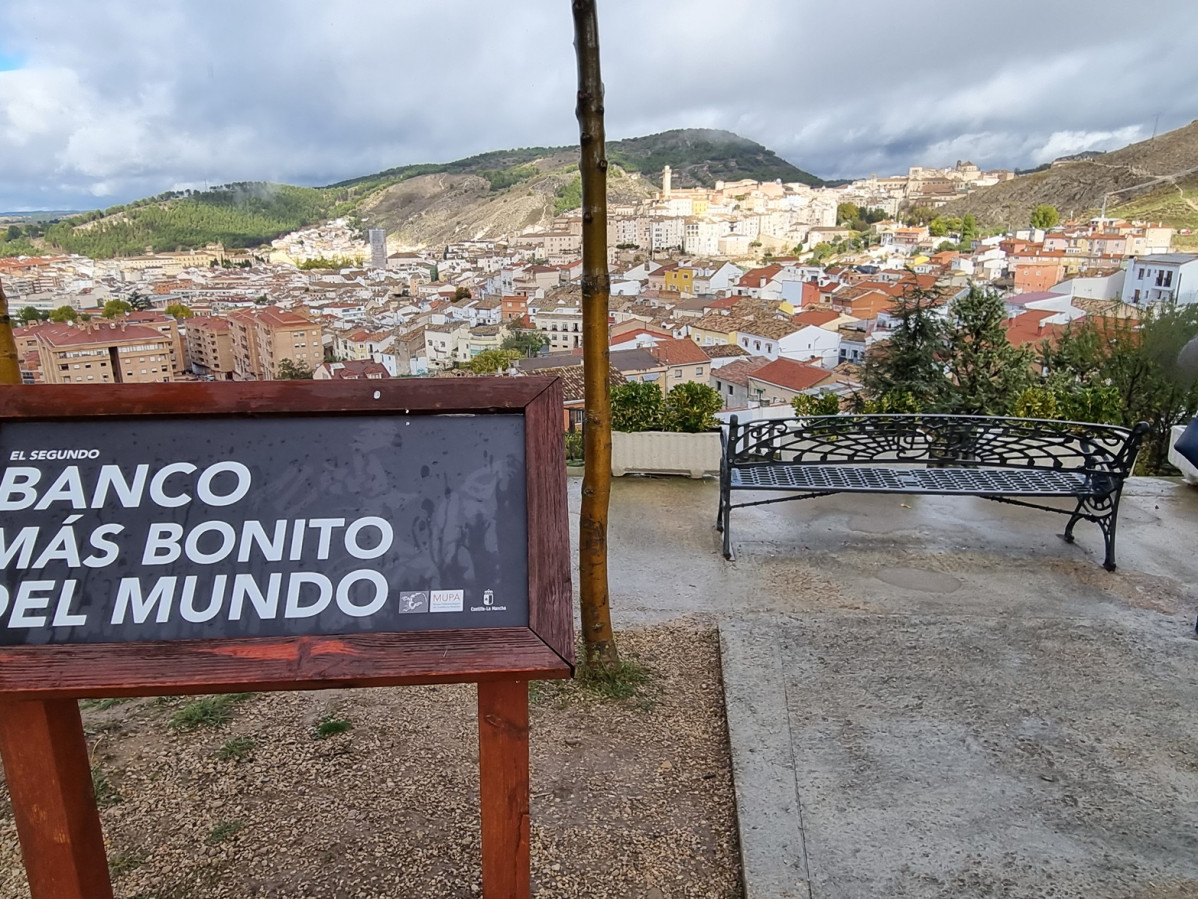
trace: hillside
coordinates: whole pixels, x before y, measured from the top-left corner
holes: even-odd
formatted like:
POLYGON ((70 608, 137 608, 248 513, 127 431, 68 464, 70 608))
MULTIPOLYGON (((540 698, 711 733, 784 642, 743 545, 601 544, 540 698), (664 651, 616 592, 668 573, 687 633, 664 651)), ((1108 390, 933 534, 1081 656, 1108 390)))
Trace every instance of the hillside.
POLYGON ((796 182, 818 187, 824 183, 821 179, 792 165, 761 145, 728 131, 704 129, 683 129, 664 132, 645 137, 609 142, 607 152, 609 161, 628 171, 644 174, 657 186, 661 187, 661 171, 666 164, 672 166, 674 187, 712 187, 717 180, 730 181, 743 180, 796 182))
MULTIPOLYGON (((717 180, 738 180, 748 178, 764 181, 798 182, 816 186, 824 184, 819 178, 792 165, 764 146, 728 131, 708 129, 678 129, 647 136, 607 142, 608 161, 628 172, 646 175, 655 186, 661 187, 661 173, 664 166, 671 165, 675 187, 699 186, 712 187, 717 180)), ((496 151, 443 164, 409 165, 333 184, 330 188, 351 188, 360 192, 415 177, 432 174, 463 175, 473 174, 491 179, 495 173, 521 169, 530 177, 531 171, 548 172, 577 165, 579 152, 575 145, 496 151)))
POLYGON ((11 230, 4 235, 12 239, 0 243, 0 256, 28 252, 29 236, 34 235, 42 248, 102 258, 153 251, 171 251, 182 248, 195 248, 219 241, 229 248, 256 247, 279 235, 327 217, 333 207, 333 197, 317 189, 248 181, 205 191, 173 192, 65 219, 47 227, 28 225, 19 239, 11 230))
MULTIPOLYGON (((256 247, 299 228, 336 216, 356 217, 364 227, 383 227, 401 244, 419 246, 469 238, 489 238, 547 224, 555 214, 579 205, 578 147, 523 148, 490 152, 450 162, 408 165, 318 188, 251 182, 223 186, 207 191, 173 192, 77 216, 49 225, 23 225, 0 230, 0 256, 58 250, 100 258, 198 247, 219 242, 230 248, 256 247)), ((716 180, 758 179, 821 184, 820 179, 791 165, 766 148, 730 132, 710 130, 679 130, 609 143, 609 199, 614 202, 628 202, 650 196, 665 164, 672 167, 675 186, 713 185, 716 180)))
POLYGON ((1108 195, 1108 212, 1125 215, 1134 208, 1136 217, 1161 220, 1176 227, 1192 227, 1192 210, 1184 194, 1194 189, 1193 173, 1198 170, 1198 120, 1184 127, 1111 152, 1068 161, 1059 161, 1052 166, 979 191, 945 206, 942 214, 951 217, 972 213, 984 226, 1025 227, 1035 206, 1043 204, 1054 205, 1066 219, 1097 213, 1108 195), (1163 176, 1177 176, 1176 186, 1172 181, 1150 183, 1163 176))
MULTIPOLYGON (((548 228, 556 211, 577 207, 580 185, 576 165, 566 169, 536 174, 507 189, 492 190, 486 178, 476 175, 448 174, 423 174, 375 191, 358 203, 357 213, 369 226, 385 228, 394 241, 405 246, 428 246, 469 239, 491 239, 533 228, 548 228)), ((609 170, 608 187, 609 202, 630 202, 650 196, 653 188, 645 179, 634 180, 615 167, 609 170)))

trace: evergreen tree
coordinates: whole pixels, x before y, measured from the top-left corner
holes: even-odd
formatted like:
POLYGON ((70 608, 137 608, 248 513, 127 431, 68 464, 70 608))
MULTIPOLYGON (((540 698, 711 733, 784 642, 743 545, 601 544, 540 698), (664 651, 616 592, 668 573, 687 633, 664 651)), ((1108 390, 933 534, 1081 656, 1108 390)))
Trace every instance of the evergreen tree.
POLYGON ((884 408, 888 405, 887 397, 905 396, 903 406, 912 401, 918 411, 935 411, 941 406, 951 386, 945 374, 942 358, 945 346, 945 323, 934 307, 938 304, 935 292, 909 285, 894 301, 893 311, 897 324, 888 341, 880 344, 867 354, 862 373, 862 383, 867 403, 884 408))
POLYGON ((1053 390, 1063 419, 1131 425, 1144 420, 1152 426, 1142 449, 1138 469, 1149 475, 1170 471, 1166 461, 1171 426, 1186 422, 1198 412, 1198 379, 1177 362, 1180 349, 1198 333, 1198 305, 1168 305, 1148 308, 1139 322, 1129 319, 1089 318, 1069 326, 1055 347, 1046 345, 1041 348, 1042 359, 1050 370, 1048 384, 1053 390))
POLYGON ((1006 317, 1005 305, 997 293, 972 286, 967 294, 953 303, 947 325, 944 361, 950 384, 945 399, 946 410, 960 414, 1003 415, 1008 413, 1032 379, 1030 368, 1035 354, 1028 348, 1017 348, 1010 345, 1004 325, 1006 317))

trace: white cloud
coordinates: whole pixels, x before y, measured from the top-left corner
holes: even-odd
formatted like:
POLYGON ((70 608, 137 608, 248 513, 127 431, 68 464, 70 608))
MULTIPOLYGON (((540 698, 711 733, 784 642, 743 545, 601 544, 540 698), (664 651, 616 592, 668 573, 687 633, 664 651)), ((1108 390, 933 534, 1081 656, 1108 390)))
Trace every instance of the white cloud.
MULTIPOLYGON (((469 0, 425 2, 282 0, 268 4, 213 0, 150 4, 128 0, 58 0, 53 4, 0 5, 5 50, 25 60, 25 68, 0 75, 0 209, 36 205, 87 205, 92 194, 123 200, 186 184, 258 178, 320 184, 410 162, 447 160, 493 149, 575 143, 573 33, 568 3, 544 0, 507 4, 469 0)), ((1156 32, 1168 31, 1166 44, 1134 29, 1110 27, 1127 13, 1115 0, 1093 0, 1082 14, 1033 0, 1012 0, 1000 7, 958 3, 952 15, 898 13, 882 0, 858 0, 850 9, 829 0, 759 0, 749 5, 717 0, 603 0, 600 15, 609 140, 678 127, 723 127, 761 142, 801 167, 828 178, 880 173, 968 158, 984 166, 1028 166, 1083 149, 1106 148, 1147 136, 1159 114, 1161 131, 1189 122, 1198 90, 1198 62, 1186 48, 1198 43, 1198 19, 1175 5, 1150 5, 1156 32)))

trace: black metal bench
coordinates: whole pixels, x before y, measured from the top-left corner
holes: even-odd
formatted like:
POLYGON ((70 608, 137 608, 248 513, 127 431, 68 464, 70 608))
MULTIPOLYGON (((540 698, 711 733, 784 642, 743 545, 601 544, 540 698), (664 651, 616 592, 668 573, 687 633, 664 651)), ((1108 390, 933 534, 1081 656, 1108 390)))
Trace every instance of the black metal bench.
POLYGON ((1121 491, 1149 425, 1143 421, 1131 429, 1109 425, 997 417, 937 415, 839 415, 757 421, 741 424, 735 415, 723 436, 717 528, 722 531, 724 557, 733 559, 730 531, 731 509, 844 493, 877 493, 967 495, 1069 515, 1063 536, 1072 543, 1074 524, 1083 519, 1099 525, 1105 541, 1104 567, 1113 571, 1115 534, 1121 491), (733 503, 732 494, 741 491, 785 492, 784 496, 733 503), (1026 498, 1076 501, 1056 506, 1030 501, 1026 498))

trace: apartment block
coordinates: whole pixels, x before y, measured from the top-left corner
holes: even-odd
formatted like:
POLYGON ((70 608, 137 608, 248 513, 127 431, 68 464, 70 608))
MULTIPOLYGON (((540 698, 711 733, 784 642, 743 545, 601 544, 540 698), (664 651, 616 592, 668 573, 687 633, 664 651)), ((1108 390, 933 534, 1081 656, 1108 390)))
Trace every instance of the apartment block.
POLYGON ((235 380, 277 380, 280 362, 287 359, 296 365, 313 369, 324 361, 320 326, 299 314, 269 306, 258 309, 245 309, 231 312, 228 317, 233 356, 233 375, 235 380))
POLYGON ((230 323, 225 317, 195 316, 186 322, 186 338, 187 356, 195 373, 212 377, 217 380, 230 380, 234 378, 235 363, 230 323))
POLYGON ((187 363, 184 339, 179 329, 175 318, 156 312, 136 312, 130 314, 125 318, 128 323, 151 328, 157 331, 169 340, 171 347, 170 358, 172 373, 176 377, 184 373, 187 369, 187 363))
POLYGON ((154 383, 174 381, 171 357, 174 346, 170 339, 151 327, 121 321, 109 323, 47 324, 36 329, 40 369, 44 384, 100 383, 154 383))

